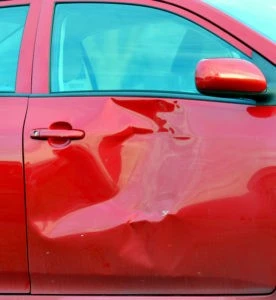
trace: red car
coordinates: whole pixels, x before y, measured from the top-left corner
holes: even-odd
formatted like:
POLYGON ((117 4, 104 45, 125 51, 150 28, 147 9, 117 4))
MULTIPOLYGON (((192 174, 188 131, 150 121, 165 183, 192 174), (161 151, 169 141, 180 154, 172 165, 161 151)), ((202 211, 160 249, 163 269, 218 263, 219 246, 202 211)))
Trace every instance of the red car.
POLYGON ((235 299, 276 300, 276 204, 276 34, 275 25, 276 5, 274 0, 255 1, 143 0, 1 0, 0 5, 0 207, 0 299, 70 300, 155 299, 225 299, 235 295, 235 299))

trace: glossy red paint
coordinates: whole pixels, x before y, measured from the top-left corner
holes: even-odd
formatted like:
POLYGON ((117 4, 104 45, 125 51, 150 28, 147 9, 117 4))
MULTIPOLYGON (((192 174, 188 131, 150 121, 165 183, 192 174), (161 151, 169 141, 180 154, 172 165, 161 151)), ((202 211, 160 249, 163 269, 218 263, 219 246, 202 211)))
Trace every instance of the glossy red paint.
POLYGON ((25 211, 24 194, 23 164, 22 143, 22 136, 23 124, 27 107, 27 98, 0 97, 0 144, 1 148, 0 175, 0 246, 0 293, 27 293, 30 289, 28 273, 26 235, 25 211))
MULTIPOLYGON (((274 289, 276 275, 275 240, 275 182, 276 178, 275 159, 275 132, 266 128, 275 128, 276 107, 260 107, 179 99, 98 97, 75 97, 34 98, 30 100, 30 107, 24 134, 26 155, 25 161, 28 217, 30 268, 34 293, 80 293, 194 294, 268 293, 274 289), (86 132, 82 140, 64 140, 64 136, 41 141, 31 139, 32 131, 37 128, 51 130, 78 129, 86 132)), ((27 258, 22 141, 22 132, 28 99, 1 95, 0 102, 1 187, 0 192, 1 239, 0 244, 0 293, 30 293, 27 258)), ((49 93, 49 55, 51 22, 55 0, 33 0, 31 7, 21 48, 16 93, 49 93), (42 3, 43 8, 36 40, 37 24, 42 3), (33 82, 31 74, 32 66, 34 71, 33 82)), ((142 0, 131 3, 158 7, 182 15, 214 32, 250 56, 253 48, 276 64, 275 45, 264 38, 199 1, 171 0, 171 4, 142 0), (243 43, 235 38, 243 35, 243 43)), ((106 300, 112 297, 50 296, 51 300, 71 299, 106 300)), ((0 299, 27 299, 40 300, 46 296, 5 296, 0 299)), ((29 4, 26 0, 0 1, 0 6, 29 4)), ((263 297, 241 297, 245 299, 275 299, 275 294, 263 297)), ((142 297, 147 300, 166 299, 171 297, 142 297)), ((225 300, 227 297, 208 297, 212 300, 225 300)), ((185 297, 191 300, 200 300, 195 297, 185 297)), ((139 297, 126 297, 131 300, 139 297)), ((173 297, 180 300, 184 297, 173 297)))
MULTIPOLYGON (((120 296, 76 296, 56 296, 58 295, 52 296, 41 295, 39 296, 0 296, 0 299, 17 300, 30 300, 28 299, 37 300, 94 300, 112 300, 110 299, 119 300, 123 298, 120 296)), ((124 296, 123 299, 128 300, 142 300, 140 299, 147 300, 201 300, 204 298, 201 296, 157 296, 124 296)), ((232 296, 230 300, 275 300, 276 298, 275 292, 273 294, 265 296, 232 296)), ((226 296, 208 296, 207 300, 227 300, 230 298, 226 296)))
MULTIPOLYGON (((25 131, 26 180, 28 207, 30 254, 30 265, 33 293, 82 294, 88 293, 113 294, 223 294, 268 293, 274 289, 276 274, 275 246, 276 208, 274 183, 276 176, 275 162, 276 132, 266 130, 276 126, 275 114, 260 106, 257 114, 252 113, 253 107, 244 105, 172 99, 86 97, 31 98, 25 131), (85 138, 60 148, 51 145, 46 141, 31 140, 30 135, 34 128, 45 128, 55 122, 67 120, 74 128, 80 128, 86 132, 85 138)), ((275 106, 269 109, 275 112, 275 106)))
MULTIPOLYGON (((275 162, 276 133, 266 129, 275 127, 275 108, 257 108, 244 105, 197 101, 189 99, 180 99, 74 96, 62 97, 52 95, 30 99, 24 134, 25 147, 26 188, 28 205, 30 270, 32 282, 32 293, 55 294, 238 294, 270 293, 276 285, 275 230, 276 225, 275 216, 276 210, 274 182, 276 177, 275 162), (54 124, 65 124, 85 132, 83 140, 74 140, 69 143, 55 143, 51 140, 35 140, 30 138, 36 128, 50 129, 54 124)), ((183 10, 184 2, 172 0, 171 4, 154 1, 136 0, 132 4, 147 5, 171 11, 198 23, 226 40, 248 55, 252 55, 251 45, 263 39, 234 21, 223 21, 223 15, 208 6, 196 1, 184 1, 188 4, 183 10), (238 26, 237 32, 245 30, 254 41, 246 40, 246 45, 225 31, 228 26, 238 26), (214 23, 212 16, 218 17, 218 27, 214 23)), ((54 4, 62 1, 45 0, 43 4, 38 30, 34 60, 32 93, 49 93, 49 65, 51 33, 54 4)), ((269 59, 273 61, 274 57, 269 49, 269 59)), ((260 53, 266 53, 260 45, 260 53)))
POLYGON ((199 62, 197 66, 195 76, 197 89, 202 92, 221 92, 228 93, 232 92, 253 93, 263 93, 267 88, 267 83, 265 77, 258 67, 251 63, 251 62, 239 59, 219 58, 214 59, 206 59, 199 62))
MULTIPOLYGON (((119 300, 123 298, 119 296, 75 296, 50 296, 43 295, 39 296, 0 296, 0 299, 17 300, 30 300, 28 299, 37 300, 92 300, 112 300, 110 299, 119 300)), ((204 297, 194 296, 172 296, 174 297, 168 296, 142 296, 144 297, 136 296, 126 296, 122 299, 129 300, 142 300, 140 299, 147 300, 202 300, 204 297)), ((276 298, 275 292, 273 294, 265 296, 232 296, 230 300, 275 300, 276 298)), ((229 300, 229 297, 221 296, 208 296, 208 300, 229 300)))
POLYGON ((39 15, 42 0, 31 1, 31 5, 30 1, 22 0, 20 1, 8 1, 7 5, 8 4, 17 5, 30 5, 30 7, 27 20, 25 26, 24 34, 23 36, 18 67, 18 78, 16 86, 16 93, 31 93, 32 85, 31 87, 32 81, 32 71, 33 63, 34 49, 36 34, 37 27, 39 15))
MULTIPOLYGON (((23 150, 22 136, 24 121, 27 109, 27 97, 19 97, 15 94, 7 95, 0 93, 0 152, 1 156, 0 163, 1 178, 0 183, 0 218, 1 222, 0 231, 1 236, 0 243, 0 294, 14 293, 30 293, 30 286, 28 270, 26 232, 25 197, 24 185, 23 150)), ((22 43, 17 78, 16 92, 29 93, 31 90, 31 72, 36 26, 36 21, 38 17, 38 6, 39 0, 31 4, 27 20, 26 28, 22 43)), ((13 1, 0 1, 0 8, 8 6, 25 5, 29 5, 29 1, 23 0, 17 0, 13 1)), ((3 298, 8 296, 0 296, 3 298)))

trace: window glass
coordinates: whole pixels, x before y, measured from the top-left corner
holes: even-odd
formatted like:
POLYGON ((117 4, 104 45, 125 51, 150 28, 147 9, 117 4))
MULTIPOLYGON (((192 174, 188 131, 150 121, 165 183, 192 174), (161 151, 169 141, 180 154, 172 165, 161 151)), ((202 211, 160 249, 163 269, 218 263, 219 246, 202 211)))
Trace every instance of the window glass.
POLYGON ((237 0, 204 0, 204 1, 221 10, 227 14, 235 18, 270 39, 274 42, 276 42, 276 32, 275 27, 271 25, 274 24, 275 20, 276 10, 276 1, 274 0, 237 0))
POLYGON ((0 92, 14 92, 15 90, 17 69, 20 47, 25 23, 28 10, 28 6, 21 6, 15 7, 0 8, 0 70, 0 92))
POLYGON ((195 68, 198 61, 204 58, 219 57, 244 57, 239 51, 207 30, 181 17, 165 11, 143 6, 119 4, 95 3, 81 3, 77 4, 58 4, 56 8, 52 43, 51 82, 51 88, 52 92, 77 91, 116 91, 120 90, 129 91, 149 91, 196 92, 194 77, 195 68))

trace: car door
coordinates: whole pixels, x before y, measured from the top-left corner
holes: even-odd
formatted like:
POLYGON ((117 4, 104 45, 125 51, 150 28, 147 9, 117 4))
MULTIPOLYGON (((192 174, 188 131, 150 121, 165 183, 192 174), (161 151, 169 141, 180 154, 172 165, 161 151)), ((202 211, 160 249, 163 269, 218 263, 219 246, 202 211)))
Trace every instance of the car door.
POLYGON ((36 29, 35 18, 36 5, 30 7, 29 1, 4 1, 0 3, 0 48, 0 171, 1 175, 0 186, 0 276, 0 293, 28 293, 30 289, 27 258, 26 225, 24 190, 24 181, 22 144, 23 126, 27 108, 27 98, 26 94, 31 91, 31 69, 35 35, 34 30, 36 29))
POLYGON ((121 1, 44 1, 39 25, 34 59, 33 90, 26 119, 24 142, 30 273, 33 293, 66 294, 245 294, 268 293, 274 289, 276 276, 275 241, 275 191, 276 133, 268 129, 275 127, 273 112, 262 117, 267 108, 256 106, 256 100, 249 99, 213 97, 199 94, 194 85, 194 73, 198 60, 209 57, 233 57, 254 61, 252 50, 200 17, 172 5, 139 0, 128 3, 121 1))

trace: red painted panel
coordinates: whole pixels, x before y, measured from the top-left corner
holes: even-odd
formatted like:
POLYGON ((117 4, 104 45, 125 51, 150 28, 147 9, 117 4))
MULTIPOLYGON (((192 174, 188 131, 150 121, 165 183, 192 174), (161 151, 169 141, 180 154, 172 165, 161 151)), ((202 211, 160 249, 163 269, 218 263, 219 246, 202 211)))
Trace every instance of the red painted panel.
POLYGON ((22 142, 23 123, 27 106, 27 98, 0 97, 0 152, 1 156, 0 163, 0 259, 0 293, 22 293, 29 292, 29 284, 27 258, 26 231, 24 193, 22 142))
POLYGON ((267 89, 267 85, 266 78, 257 66, 248 61, 243 60, 239 59, 219 58, 214 59, 205 59, 200 61, 197 66, 195 75, 197 90, 204 92, 220 92, 218 91, 227 92, 233 92, 256 93, 262 93, 267 89))
MULTIPOLYGON (((0 242, 0 294, 9 293, 13 294, 20 293, 26 293, 30 292, 30 286, 28 270, 27 253, 26 230, 25 201, 24 183, 23 156, 22 150, 23 146, 22 139, 23 127, 27 106, 27 98, 20 98, 9 96, 1 96, 0 99, 0 201, 0 233, 1 237, 0 242)), ((31 92, 31 73, 35 34, 37 22, 35 16, 38 12, 38 0, 31 4, 28 16, 23 38, 17 75, 17 92, 26 93, 31 92)), ((14 1, 1 1, 0 7, 22 5, 28 5, 31 1, 19 0, 14 1)))
MULTIPOLYGON (((41 3, 42 0, 36 0, 31 3, 29 10, 28 17, 26 23, 21 47, 20 56, 18 67, 18 72, 17 72, 19 80, 17 81, 16 92, 19 93, 31 93, 32 76, 31 78, 33 63, 34 49, 36 34, 39 15, 41 3)), ((25 4, 31 1, 20 1, 20 4, 25 4)), ((15 2, 10 2, 14 5, 19 3, 15 2)))
MULTIPOLYGON (((147 300, 229 300, 229 296, 172 296, 174 297, 168 296, 143 296, 142 298, 139 296, 124 296, 123 298, 120 296, 63 296, 48 296, 44 295, 36 296, 29 296, 0 296, 0 300, 123 300, 121 299, 128 300, 142 300, 140 299, 147 300)), ((266 296, 231 296, 231 300, 276 300, 276 294, 274 293, 266 296)))
MULTIPOLYGON (((124 296, 123 298, 120 296, 63 296, 47 296, 43 295, 37 296, 29 296, 0 296, 0 300, 120 300, 124 299, 125 300, 142 300, 140 299, 147 300, 229 300, 229 296, 172 296, 174 297, 168 296, 143 296, 142 298, 139 296, 124 296)), ((235 296, 231 297, 231 300, 276 300, 276 294, 275 293, 265 296, 235 296)))
MULTIPOLYGON (((274 187, 275 177, 275 133, 266 129, 275 127, 274 108, 257 108, 238 105, 162 99, 69 97, 59 98, 31 99, 25 134, 26 169, 30 250, 30 263, 33 293, 107 293, 153 293, 196 293, 201 294, 266 293, 271 291, 275 285, 276 271, 276 260, 274 256, 276 241, 274 237, 276 204, 274 187), (85 130, 84 140, 61 143, 35 140, 29 138, 34 128, 49 128, 59 122, 67 122, 73 129, 85 130)), ((167 4, 143 0, 130 2, 159 7, 185 16, 207 28, 232 43, 248 55, 252 53, 250 47, 263 39, 249 32, 253 42, 246 38, 249 48, 224 31, 238 26, 238 32, 245 30, 236 22, 222 20, 222 14, 218 17, 220 29, 211 23, 215 20, 208 15, 219 16, 214 10, 192 1, 185 2, 189 7, 193 5, 195 14, 167 4), (199 17, 196 13, 204 15, 209 22, 199 17)), ((33 93, 49 93, 49 62, 51 25, 54 1, 46 0, 43 4, 34 59, 33 93)), ((267 50, 264 42, 261 49, 273 61, 274 56, 267 50)), ((172 1, 182 6, 184 1, 172 1)))
POLYGON ((249 107, 244 105, 172 99, 67 97, 30 99, 25 131, 25 154, 29 228, 30 256, 30 269, 32 276, 32 293, 46 293, 82 294, 89 293, 152 294, 234 294, 271 292, 276 283, 275 233, 276 229, 276 132, 270 129, 276 127, 275 107, 249 107), (85 130, 85 139, 57 145, 29 138, 34 128, 47 128, 57 122, 67 122, 74 128, 85 130))

